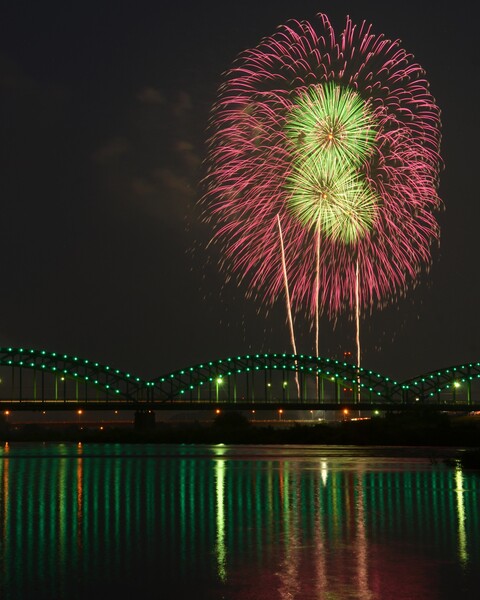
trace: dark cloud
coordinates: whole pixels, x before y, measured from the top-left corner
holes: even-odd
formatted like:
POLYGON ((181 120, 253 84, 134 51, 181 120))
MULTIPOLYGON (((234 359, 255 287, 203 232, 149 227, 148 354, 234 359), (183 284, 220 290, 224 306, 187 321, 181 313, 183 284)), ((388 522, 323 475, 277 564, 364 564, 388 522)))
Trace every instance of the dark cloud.
POLYGON ((100 179, 109 196, 107 200, 112 205, 129 205, 139 211, 154 216, 162 222, 183 224, 190 205, 197 195, 201 157, 195 143, 191 115, 193 104, 189 94, 182 92, 169 98, 158 89, 145 86, 136 96, 138 103, 132 102, 130 110, 126 111, 121 131, 94 151, 93 159, 99 170, 100 179))
POLYGON ((165 98, 163 94, 157 89, 151 86, 147 86, 141 90, 137 95, 137 99, 142 103, 147 104, 160 105, 165 102, 165 98))
POLYGON ((23 72, 19 65, 12 60, 5 56, 0 55, 0 87, 4 93, 11 92, 27 92, 35 88, 36 84, 33 79, 27 76, 25 72, 23 72))
POLYGON ((120 137, 116 137, 95 150, 92 156, 95 162, 101 164, 110 162, 118 157, 127 153, 129 148, 128 141, 124 138, 120 137))

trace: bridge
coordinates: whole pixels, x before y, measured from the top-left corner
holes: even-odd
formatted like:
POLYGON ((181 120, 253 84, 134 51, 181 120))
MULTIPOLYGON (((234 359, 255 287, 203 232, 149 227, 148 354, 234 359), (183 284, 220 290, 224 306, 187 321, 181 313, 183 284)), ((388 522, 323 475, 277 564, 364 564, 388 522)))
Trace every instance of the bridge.
POLYGON ((0 349, 0 410, 30 411, 63 410, 188 410, 220 408, 242 410, 250 409, 265 410, 279 409, 292 410, 335 410, 346 409, 391 411, 406 410, 420 406, 449 411, 465 411, 480 410, 480 361, 439 369, 402 382, 347 362, 312 355, 277 353, 251 354, 214 360, 191 366, 148 380, 94 361, 57 352, 10 347, 0 349))

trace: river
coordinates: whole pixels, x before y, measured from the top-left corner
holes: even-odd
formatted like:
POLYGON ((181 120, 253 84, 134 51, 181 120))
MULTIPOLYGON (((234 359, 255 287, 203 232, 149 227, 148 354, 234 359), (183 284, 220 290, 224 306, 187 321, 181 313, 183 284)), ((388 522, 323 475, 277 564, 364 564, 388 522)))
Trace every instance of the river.
POLYGON ((0 445, 0 597, 4 600, 123 599, 298 600, 426 600, 477 599, 480 586, 480 475, 443 462, 445 456, 458 456, 458 449, 381 447, 172 445, 150 444, 11 444, 0 445))

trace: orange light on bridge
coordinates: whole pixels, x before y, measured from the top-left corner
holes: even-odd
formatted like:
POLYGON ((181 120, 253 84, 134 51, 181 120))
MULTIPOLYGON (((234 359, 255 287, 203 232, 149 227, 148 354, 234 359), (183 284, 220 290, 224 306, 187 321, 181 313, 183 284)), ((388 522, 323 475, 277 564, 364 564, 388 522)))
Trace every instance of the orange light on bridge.
POLYGON ((83 409, 82 411, 81 409, 77 411, 78 416, 79 415, 83 414, 83 409))
POLYGON ((215 412, 216 414, 220 414, 221 410, 220 412, 220 409, 216 409, 215 412))

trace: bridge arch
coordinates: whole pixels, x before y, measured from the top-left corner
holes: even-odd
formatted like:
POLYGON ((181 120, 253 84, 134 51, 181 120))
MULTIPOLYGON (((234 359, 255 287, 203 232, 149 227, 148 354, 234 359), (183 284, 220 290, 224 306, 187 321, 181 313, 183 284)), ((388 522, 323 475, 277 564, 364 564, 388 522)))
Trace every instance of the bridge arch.
POLYGON ((472 387, 476 384, 480 383, 480 362, 473 362, 447 367, 426 373, 404 381, 395 387, 393 391, 403 396, 405 402, 411 403, 420 402, 429 402, 434 401, 438 403, 442 402, 455 404, 460 400, 468 404, 472 404, 472 387))
POLYGON ((207 396, 212 399, 213 394, 220 402, 224 383, 228 386, 228 396, 235 401, 241 399, 254 401, 260 391, 265 401, 273 397, 277 400, 313 400, 318 399, 321 403, 325 398, 325 385, 330 388, 328 392, 331 399, 339 402, 344 392, 350 392, 350 399, 358 397, 358 389, 362 398, 366 398, 387 401, 391 399, 391 390, 397 383, 389 378, 349 363, 328 358, 299 354, 263 353, 224 358, 195 365, 160 376, 149 382, 151 397, 167 401, 187 399, 191 401, 207 396), (243 376, 244 382, 239 386, 238 376, 243 376), (258 385, 258 378, 263 373, 262 381, 258 385), (298 376, 299 384, 297 389, 296 376, 298 376), (255 380, 257 374, 257 386, 255 380))
POLYGON ((6 347, 0 349, 0 366, 2 370, 2 383, 0 390, 2 398, 6 396, 13 400, 49 400, 60 401, 74 398, 78 400, 101 394, 102 398, 133 400, 146 395, 147 386, 145 381, 136 376, 97 362, 75 356, 43 350, 6 347), (21 370, 29 371, 33 374, 27 381, 21 370), (5 374, 6 367, 10 372, 5 374))

